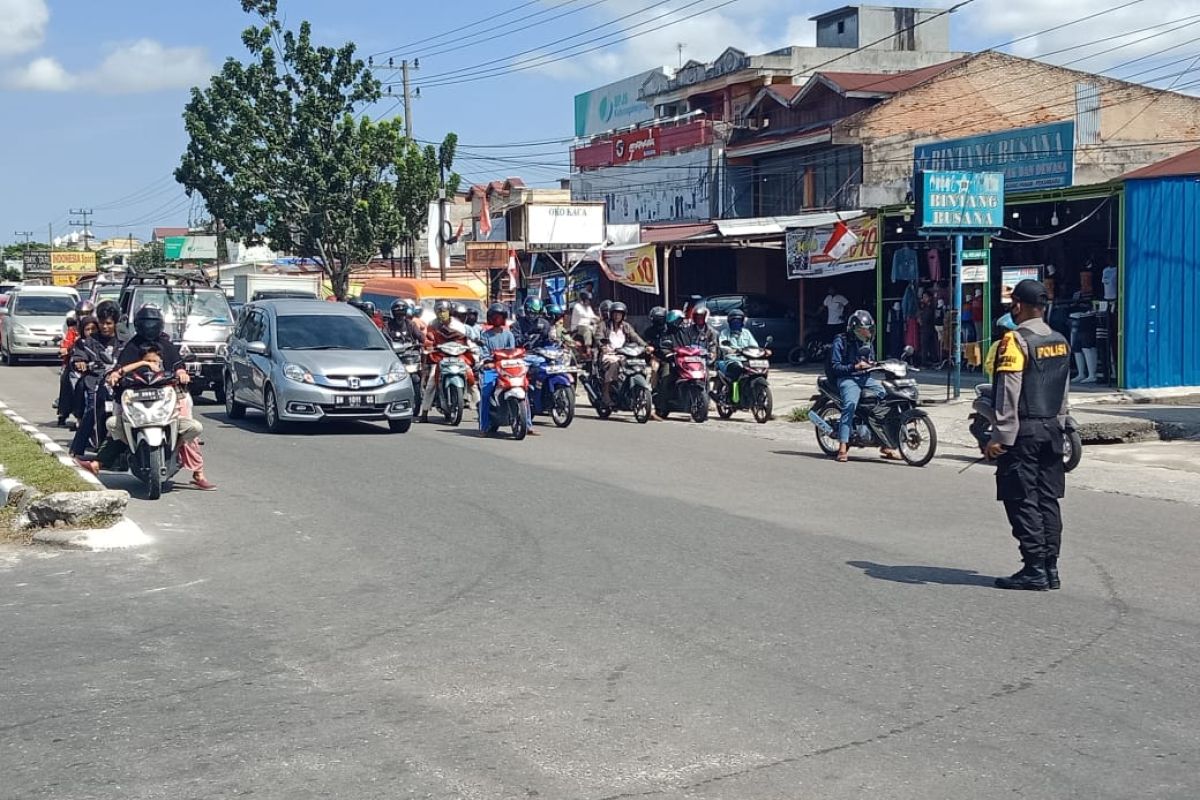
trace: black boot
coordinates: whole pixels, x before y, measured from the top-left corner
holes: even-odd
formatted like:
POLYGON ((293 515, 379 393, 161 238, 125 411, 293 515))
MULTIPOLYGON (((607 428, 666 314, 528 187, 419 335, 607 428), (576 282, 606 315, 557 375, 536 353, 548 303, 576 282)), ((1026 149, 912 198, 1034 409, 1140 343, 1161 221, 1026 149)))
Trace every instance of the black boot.
POLYGON ((1007 578, 997 578, 994 583, 997 588, 1013 590, 1045 591, 1049 588, 1046 570, 1043 559, 1037 558, 1027 562, 1022 570, 1007 578))
POLYGON ((1057 556, 1045 558, 1045 569, 1047 577, 1047 582, 1049 590, 1058 590, 1061 586, 1057 564, 1058 560, 1057 556))

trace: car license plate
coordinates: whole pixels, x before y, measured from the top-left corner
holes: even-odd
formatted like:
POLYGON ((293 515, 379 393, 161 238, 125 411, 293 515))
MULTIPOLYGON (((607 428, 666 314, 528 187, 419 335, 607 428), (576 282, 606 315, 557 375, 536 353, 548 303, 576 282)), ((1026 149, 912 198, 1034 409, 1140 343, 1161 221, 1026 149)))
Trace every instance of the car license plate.
POLYGON ((186 370, 190 376, 191 375, 199 376, 202 372, 202 365, 198 362, 186 362, 186 370))
POLYGON ((769 360, 765 359, 753 359, 748 362, 751 369, 767 369, 769 366, 769 360))
POLYGON ((357 407, 369 405, 374 405, 375 400, 373 395, 339 395, 335 397, 335 405, 357 407))

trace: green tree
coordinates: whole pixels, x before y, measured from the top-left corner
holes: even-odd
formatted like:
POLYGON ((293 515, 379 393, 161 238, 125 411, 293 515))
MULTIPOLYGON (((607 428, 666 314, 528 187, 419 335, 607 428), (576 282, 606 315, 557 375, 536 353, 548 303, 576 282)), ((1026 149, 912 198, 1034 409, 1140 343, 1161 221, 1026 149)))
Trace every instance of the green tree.
POLYGON ((161 269, 167 266, 164 243, 159 241, 147 243, 129 259, 130 265, 138 270, 161 269))
POLYGON ((400 236, 408 218, 396 202, 410 193, 400 190, 400 177, 409 175, 411 148, 402 136, 400 120, 375 121, 355 116, 355 108, 380 99, 380 85, 349 43, 337 48, 313 45, 310 23, 302 22, 297 32, 284 30, 277 14, 276 0, 242 0, 243 11, 258 15, 262 25, 248 27, 241 37, 251 57, 245 64, 230 58, 206 89, 194 89, 183 116, 190 141, 174 176, 190 193, 199 192, 209 210, 234 237, 247 241, 268 240, 274 249, 313 258, 322 266, 338 298, 345 299, 353 266, 366 261, 400 236))
POLYGON ((453 163, 458 138, 452 133, 447 135, 441 145, 435 149, 432 145, 420 146, 411 140, 401 140, 396 157, 393 199, 394 209, 394 224, 387 229, 392 238, 382 244, 406 242, 410 248, 426 227, 429 204, 437 199, 440 186, 444 179, 448 198, 457 191, 461 178, 454 172, 447 173, 453 163))
POLYGON ((50 245, 32 241, 27 244, 22 242, 4 246, 3 251, 3 260, 17 260, 21 259, 27 247, 30 250, 52 250, 50 245))

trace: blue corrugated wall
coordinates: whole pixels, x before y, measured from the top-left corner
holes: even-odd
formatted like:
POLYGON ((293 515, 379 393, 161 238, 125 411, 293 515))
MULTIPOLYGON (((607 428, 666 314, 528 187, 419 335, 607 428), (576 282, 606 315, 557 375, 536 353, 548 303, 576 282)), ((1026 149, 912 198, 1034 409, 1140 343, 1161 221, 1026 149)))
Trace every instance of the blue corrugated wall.
POLYGON ((1129 180, 1125 192, 1126 208, 1124 280, 1125 388, 1200 386, 1200 176, 1129 180))

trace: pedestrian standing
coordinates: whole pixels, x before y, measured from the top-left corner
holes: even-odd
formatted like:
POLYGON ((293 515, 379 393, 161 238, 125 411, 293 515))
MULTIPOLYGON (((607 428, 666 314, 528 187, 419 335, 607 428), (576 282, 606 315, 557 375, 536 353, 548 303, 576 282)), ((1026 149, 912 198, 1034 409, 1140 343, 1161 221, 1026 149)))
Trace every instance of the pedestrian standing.
POLYGON ((1043 317, 1049 300, 1045 286, 1036 280, 1023 280, 1014 287, 1010 312, 1018 328, 1004 336, 999 349, 994 382, 995 424, 984 454, 997 461, 997 497, 1003 504, 1025 566, 1012 576, 999 578, 994 582, 998 588, 1041 591, 1060 588, 1058 564, 1063 529, 1059 500, 1065 495, 1065 474, 1063 462, 1063 426, 1067 412, 1071 349, 1066 339, 1048 326, 1043 317))

